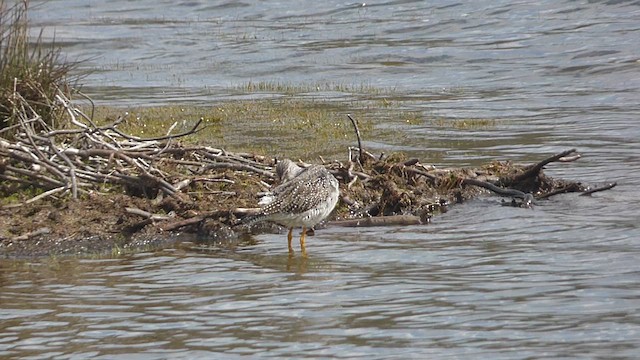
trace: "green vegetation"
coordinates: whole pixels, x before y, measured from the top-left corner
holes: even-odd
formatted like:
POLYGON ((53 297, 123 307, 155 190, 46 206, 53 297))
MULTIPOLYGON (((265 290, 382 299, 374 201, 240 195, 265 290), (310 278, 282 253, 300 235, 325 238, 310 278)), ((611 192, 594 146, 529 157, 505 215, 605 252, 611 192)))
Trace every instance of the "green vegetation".
POLYGON ((0 207, 5 205, 9 205, 15 203, 20 203, 43 193, 43 189, 32 186, 21 186, 20 184, 13 182, 4 182, 0 188, 0 207))
MULTIPOLYGON (((34 117, 39 116, 43 123, 55 128, 63 110, 54 103, 55 96, 58 91, 68 94, 71 90, 68 75, 75 64, 61 61, 60 50, 54 45, 44 45, 41 36, 34 40, 29 37, 29 30, 27 18, 28 1, 6 2, 2 0, 0 4, 0 131, 9 129, 19 121, 18 115, 25 115, 34 117), (31 108, 25 111, 19 103, 25 103, 31 108)), ((43 125, 38 121, 34 121, 36 129, 38 124, 43 125)))
POLYGON ((245 93, 275 93, 287 95, 298 95, 316 92, 332 92, 349 93, 385 96, 390 96, 395 94, 395 89, 386 89, 372 86, 368 84, 352 85, 327 82, 326 83, 304 84, 295 84, 289 83, 264 81, 260 82, 250 82, 243 85, 236 87, 236 90, 245 93))
POLYGON ((289 97, 267 100, 242 100, 218 103, 214 106, 170 106, 123 108, 107 107, 97 107, 94 112, 95 121, 102 124, 111 122, 120 116, 126 115, 125 121, 119 125, 119 129, 134 136, 147 137, 166 135, 174 123, 178 123, 171 133, 185 132, 199 119, 203 119, 205 128, 194 135, 180 139, 184 144, 211 146, 237 152, 254 152, 271 156, 311 159, 320 156, 345 156, 347 147, 356 143, 351 125, 345 114, 351 113, 359 119, 361 131, 370 131, 373 127, 373 122, 360 109, 352 110, 347 105, 340 103, 306 100, 289 97))

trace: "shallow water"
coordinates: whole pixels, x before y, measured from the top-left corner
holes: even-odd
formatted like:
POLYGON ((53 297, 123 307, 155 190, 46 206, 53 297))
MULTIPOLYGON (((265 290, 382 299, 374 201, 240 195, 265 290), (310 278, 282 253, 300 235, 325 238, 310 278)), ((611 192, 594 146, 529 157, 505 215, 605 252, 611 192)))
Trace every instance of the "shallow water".
MULTIPOLYGON (((547 174, 597 184, 617 180, 617 188, 588 197, 564 195, 540 202, 531 210, 501 207, 499 197, 482 198, 454 208, 427 226, 354 229, 326 228, 308 240, 309 259, 287 256, 284 235, 260 235, 242 246, 196 249, 183 246, 114 259, 53 259, 18 262, 3 260, 0 266, 0 358, 210 358, 214 357, 335 358, 635 358, 640 350, 640 237, 638 208, 640 63, 636 45, 640 34, 640 3, 627 1, 505 2, 392 1, 375 3, 333 2, 300 5, 296 2, 188 2, 114 1, 92 5, 79 1, 49 1, 33 7, 34 22, 49 28, 70 58, 90 58, 83 66, 95 71, 83 80, 93 99, 108 104, 209 103, 239 96, 235 88, 253 82, 362 85, 396 88, 402 107, 421 112, 425 118, 495 120, 491 128, 458 128, 430 122, 401 126, 381 121, 376 125, 381 137, 367 140, 366 147, 374 152, 403 150, 439 166, 473 166, 495 158, 527 162, 576 146, 584 157, 575 163, 548 165, 547 174)), ((356 93, 318 92, 308 96, 351 99, 356 93)))

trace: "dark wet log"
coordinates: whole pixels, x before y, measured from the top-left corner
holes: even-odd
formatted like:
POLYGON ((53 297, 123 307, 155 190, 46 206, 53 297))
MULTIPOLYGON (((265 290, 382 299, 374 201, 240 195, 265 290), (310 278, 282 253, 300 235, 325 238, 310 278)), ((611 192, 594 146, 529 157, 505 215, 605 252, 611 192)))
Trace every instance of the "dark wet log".
POLYGON ((491 183, 475 179, 470 178, 466 178, 462 180, 462 185, 472 185, 481 187, 487 189, 500 195, 518 198, 524 198, 527 194, 519 190, 506 188, 502 188, 491 183))
POLYGON ((195 217, 182 220, 158 225, 159 228, 164 231, 171 231, 179 229, 186 226, 193 225, 197 224, 205 220, 205 217, 201 216, 197 216, 195 217))
POLYGON ((403 163, 404 166, 412 166, 417 164, 418 162, 419 164, 419 159, 415 158, 408 160, 403 163))
POLYGON ((532 165, 528 167, 521 173, 513 176, 505 177, 501 179, 501 183, 506 184, 510 184, 522 182, 526 179, 536 177, 540 172, 544 166, 552 162, 558 161, 577 151, 575 148, 560 153, 545 159, 536 164, 532 165))
POLYGON ((419 217, 412 215, 396 215, 392 216, 369 217, 359 219, 337 220, 328 222, 327 225, 333 226, 350 227, 361 227, 384 226, 403 226, 424 224, 419 217))
POLYGON ((407 168, 405 171, 409 173, 415 174, 417 175, 426 177, 429 181, 434 182, 437 178, 437 176, 430 174, 427 172, 426 171, 414 168, 407 168))

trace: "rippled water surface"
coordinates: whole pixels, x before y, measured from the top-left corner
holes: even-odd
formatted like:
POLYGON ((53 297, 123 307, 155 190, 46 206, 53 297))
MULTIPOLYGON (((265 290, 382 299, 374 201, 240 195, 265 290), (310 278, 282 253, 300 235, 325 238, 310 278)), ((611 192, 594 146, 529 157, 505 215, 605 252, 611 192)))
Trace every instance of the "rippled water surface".
MULTIPOLYGON (((309 258, 287 256, 284 235, 259 235, 241 246, 194 249, 184 246, 112 259, 54 259, 0 262, 0 358, 19 358, 277 358, 636 358, 640 352, 640 241, 639 218, 640 126, 640 3, 631 1, 477 1, 465 3, 442 1, 335 2, 142 1, 75 1, 32 2, 32 20, 57 40, 70 59, 90 59, 81 66, 94 71, 82 81, 95 101, 108 104, 211 103, 239 96, 236 90, 249 82, 391 87, 403 108, 419 113, 426 121, 401 127, 381 120, 375 125, 381 137, 365 140, 370 151, 406 151, 438 166, 472 166, 494 159, 528 162, 576 146, 583 156, 577 163, 547 165, 547 174, 595 185, 616 180, 617 188, 588 197, 561 195, 539 203, 531 210, 501 207, 497 197, 485 197, 451 209, 427 226, 354 229, 323 228, 308 240, 309 258), (442 126, 428 119, 491 119, 490 128, 442 126)), ((355 94, 346 90, 308 93, 314 98, 330 97, 348 102, 355 94)))

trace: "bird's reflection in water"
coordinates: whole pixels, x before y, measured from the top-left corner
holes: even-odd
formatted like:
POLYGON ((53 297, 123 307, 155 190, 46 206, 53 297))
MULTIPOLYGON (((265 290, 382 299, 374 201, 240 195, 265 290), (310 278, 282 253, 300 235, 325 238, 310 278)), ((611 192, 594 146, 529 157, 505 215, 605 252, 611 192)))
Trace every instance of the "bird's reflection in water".
POLYGON ((232 241, 214 241, 203 239, 196 242, 186 242, 181 245, 183 249, 213 256, 247 262, 263 268, 300 275, 305 274, 333 271, 336 265, 330 260, 313 254, 309 255, 300 251, 292 252, 283 251, 279 245, 281 238, 278 234, 265 234, 258 236, 246 234, 232 241), (271 236, 275 239, 264 238, 271 236))

